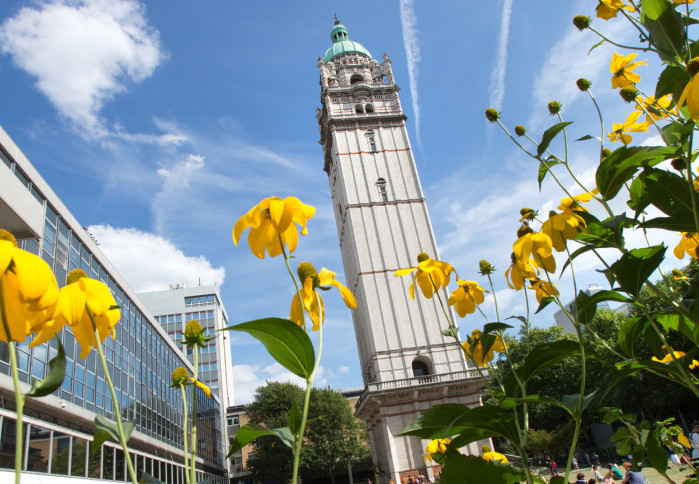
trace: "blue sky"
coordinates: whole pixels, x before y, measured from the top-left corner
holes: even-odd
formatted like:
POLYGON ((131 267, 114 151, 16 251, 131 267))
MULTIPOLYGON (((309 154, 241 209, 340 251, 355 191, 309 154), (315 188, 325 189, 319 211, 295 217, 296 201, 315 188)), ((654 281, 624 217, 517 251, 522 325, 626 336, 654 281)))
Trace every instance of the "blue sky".
MULTIPOLYGON (((483 113, 489 105, 503 111, 505 125, 524 124, 535 139, 552 123, 545 106, 553 98, 564 104, 564 118, 577 121, 570 129, 569 140, 600 132, 593 106, 573 84, 578 77, 591 78, 596 98, 604 105, 605 123, 622 122, 630 110, 610 87, 609 61, 614 48, 603 46, 586 55, 597 39, 591 32, 578 33, 570 21, 576 13, 592 15, 597 1, 560 2, 464 1, 243 2, 166 0, 10 0, 0 6, 0 123, 82 224, 90 226, 108 257, 137 291, 156 290, 175 282, 219 284, 231 324, 268 316, 286 316, 293 291, 282 259, 255 259, 245 245, 234 247, 230 233, 236 220, 263 197, 293 195, 318 209, 295 255, 335 271, 344 279, 315 113, 320 104, 317 61, 329 46, 334 13, 348 29, 350 39, 360 42, 379 60, 385 51, 391 59, 433 225, 443 260, 451 261, 463 279, 476 279, 478 260, 485 258, 497 267, 495 282, 502 315, 524 314, 524 299, 506 288, 504 277, 522 205, 549 212, 563 195, 546 181, 541 195, 536 184, 537 165, 517 149, 498 128, 486 122, 483 113)), ((337 294, 327 293, 326 342, 318 384, 338 389, 362 385, 350 313, 337 294)), ((236 333, 232 339, 237 404, 248 402, 256 386, 268 379, 288 379, 254 339, 236 333)), ((597 146, 594 141, 571 143, 571 166, 592 187, 597 146)), ((634 41, 634 33, 622 21, 597 21, 593 24, 618 39, 634 41)), ((592 260, 581 260, 575 271, 582 284, 602 283, 592 260)), ((650 91, 660 69, 654 59, 638 70, 650 91)), ((483 324, 482 317, 471 316, 460 322, 466 332, 483 324)), ((562 293, 572 295, 568 276, 559 282, 562 293)), ((551 311, 537 318, 537 324, 551 324, 551 311)), ((486 303, 485 310, 493 318, 493 302, 486 303)))

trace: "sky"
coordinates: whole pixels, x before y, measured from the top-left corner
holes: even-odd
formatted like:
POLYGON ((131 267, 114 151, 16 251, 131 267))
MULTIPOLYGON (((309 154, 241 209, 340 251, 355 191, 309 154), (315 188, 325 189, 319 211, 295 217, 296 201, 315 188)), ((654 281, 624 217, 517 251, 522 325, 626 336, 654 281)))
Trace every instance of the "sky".
MULTIPOLYGON (((535 140, 556 120, 547 113, 547 103, 555 99, 563 105, 563 118, 575 121, 568 131, 570 164, 584 185, 593 187, 598 141, 572 141, 586 135, 601 136, 595 106, 574 85, 578 77, 590 78, 608 130, 612 122, 621 123, 631 110, 610 87, 609 61, 615 48, 606 44, 587 53, 599 40, 591 31, 579 32, 570 22, 575 14, 593 15, 596 0, 565 2, 372 1, 227 2, 220 0, 4 0, 0 5, 0 123, 74 215, 96 237, 103 251, 136 292, 166 289, 170 283, 218 284, 231 324, 270 316, 287 317, 293 290, 283 259, 254 258, 244 241, 236 248, 230 236, 236 220, 265 197, 294 195, 317 210, 294 256, 337 272, 339 281, 345 281, 315 111, 321 105, 317 60, 330 46, 334 15, 347 27, 350 39, 362 43, 377 60, 386 52, 391 60, 441 259, 452 263, 462 279, 479 280, 478 261, 485 258, 497 268, 494 279, 500 317, 526 314, 523 295, 507 289, 504 277, 523 205, 545 213, 556 208, 564 194, 548 178, 539 193, 536 162, 517 148, 498 127, 485 121, 485 108, 497 108, 510 132, 516 123, 524 125, 535 140)), ((316 385, 341 389, 363 386, 351 316, 337 292, 323 293, 327 308, 324 349, 316 385)), ((297 380, 270 358, 259 342, 244 334, 231 333, 236 404, 248 403, 265 380, 297 380)), ((574 265, 579 288, 604 283, 596 260, 580 258, 574 265)), ((628 22, 599 20, 592 25, 620 42, 636 41, 628 22)), ((661 67, 653 58, 639 70, 642 88, 651 93, 661 67)), ((485 324, 481 315, 470 315, 458 323, 466 334, 485 324)), ((574 293, 569 272, 558 281, 564 299, 570 300, 574 293)), ((553 308, 536 315, 537 325, 552 325, 553 308)), ((659 144, 657 132, 633 136, 647 145, 659 144)), ((677 237, 656 233, 650 240, 675 246, 677 237)), ((492 297, 482 306, 489 319, 496 320, 492 297)), ((642 234, 631 233, 629 246, 643 246, 642 234)), ((562 182, 577 194, 581 192, 561 170, 562 182)), ((561 156, 564 149, 560 139, 551 148, 561 156)), ((666 260, 667 268, 683 265, 678 260, 666 260)), ((624 210, 623 200, 614 203, 615 210, 624 210)))

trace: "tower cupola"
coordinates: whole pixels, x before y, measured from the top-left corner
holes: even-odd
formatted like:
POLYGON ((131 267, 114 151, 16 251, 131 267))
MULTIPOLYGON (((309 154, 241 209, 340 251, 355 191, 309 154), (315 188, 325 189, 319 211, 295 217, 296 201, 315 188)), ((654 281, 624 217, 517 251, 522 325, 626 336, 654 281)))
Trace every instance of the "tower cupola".
POLYGON ((323 59, 323 63, 327 63, 336 57, 346 54, 353 53, 361 54, 371 58, 371 55, 367 49, 363 47, 360 43, 349 40, 348 32, 346 28, 336 20, 330 36, 334 44, 327 50, 323 59))

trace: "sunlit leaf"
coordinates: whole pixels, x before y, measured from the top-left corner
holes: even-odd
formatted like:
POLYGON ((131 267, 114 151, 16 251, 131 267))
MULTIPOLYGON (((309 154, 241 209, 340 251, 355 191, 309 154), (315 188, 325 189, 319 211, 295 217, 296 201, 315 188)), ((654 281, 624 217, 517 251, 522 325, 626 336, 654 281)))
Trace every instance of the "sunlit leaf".
POLYGON ((548 147, 553 140, 564 128, 573 123, 569 121, 570 122, 564 122, 558 123, 554 125, 545 131, 542 136, 542 139, 537 148, 537 157, 541 157, 546 151, 548 147))
POLYGON ((667 248, 663 244, 646 248, 634 249, 626 253, 617 261, 611 266, 614 272, 617 281, 623 290, 637 297, 640 290, 644 283, 659 266, 664 259, 664 255, 667 248))
POLYGON ((674 155, 674 149, 666 147, 630 147, 622 146, 605 157, 601 162, 596 173, 596 183, 600 193, 606 201, 613 199, 626 182, 632 178, 639 168, 653 166, 674 155))
POLYGON ((51 394, 61 386, 65 376, 66 366, 66 361, 64 349, 59 338, 54 339, 57 345, 57 355, 49 361, 49 372, 44 380, 33 379, 30 390, 24 395, 27 397, 42 397, 51 394))
POLYGON ((443 484, 507 484, 524 481, 526 480, 521 469, 516 468, 507 463, 487 461, 477 456, 468 456, 456 453, 447 456, 446 463, 440 474, 440 482, 443 484))

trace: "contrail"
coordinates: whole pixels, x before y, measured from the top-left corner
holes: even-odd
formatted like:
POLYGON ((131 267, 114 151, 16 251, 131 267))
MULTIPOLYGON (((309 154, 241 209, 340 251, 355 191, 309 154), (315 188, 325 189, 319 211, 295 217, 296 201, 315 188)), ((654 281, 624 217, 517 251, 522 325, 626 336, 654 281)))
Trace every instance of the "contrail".
POLYGON ((418 64, 420 60, 420 49, 417 34, 417 20, 413 6, 413 0, 400 0, 400 9, 403 39, 406 53, 413 110, 415 118, 415 127, 418 144, 421 145, 420 122, 417 81, 418 77, 418 64))
POLYGON ((501 110, 505 91, 505 77, 507 61, 507 47, 509 36, 510 20, 512 9, 513 0, 504 0, 501 23, 496 65, 491 75, 491 88, 489 96, 489 106, 497 110, 501 110))

